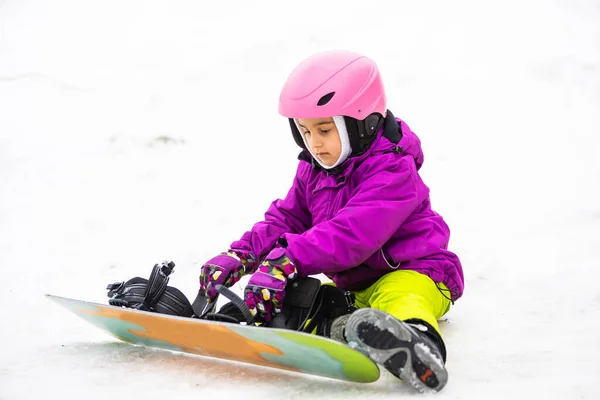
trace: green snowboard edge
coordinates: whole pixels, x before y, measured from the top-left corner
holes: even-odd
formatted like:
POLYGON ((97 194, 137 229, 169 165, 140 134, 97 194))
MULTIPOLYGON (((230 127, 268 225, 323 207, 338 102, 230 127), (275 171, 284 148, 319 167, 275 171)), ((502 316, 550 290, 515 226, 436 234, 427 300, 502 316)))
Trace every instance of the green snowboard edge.
POLYGON ((370 383, 379 379, 380 371, 377 365, 365 355, 340 343, 339 345, 331 345, 329 341, 324 341, 310 336, 300 335, 289 332, 278 330, 277 334, 281 336, 308 346, 320 349, 335 359, 342 361, 342 369, 345 375, 353 381, 361 383, 370 383), (348 351, 350 349, 353 351, 348 351))

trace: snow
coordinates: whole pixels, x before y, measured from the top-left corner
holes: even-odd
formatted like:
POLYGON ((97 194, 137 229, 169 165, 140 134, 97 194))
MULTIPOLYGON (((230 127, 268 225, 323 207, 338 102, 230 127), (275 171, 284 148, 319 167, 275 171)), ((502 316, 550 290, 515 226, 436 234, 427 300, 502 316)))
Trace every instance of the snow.
POLYGON ((595 0, 511 0, 502 2, 312 1, 293 2, 110 0, 104 2, 9 0, 0 2, 0 250, 1 260, 0 400, 132 397, 163 398, 384 399, 415 394, 386 372, 376 384, 359 385, 135 347, 120 343, 45 299, 47 293, 106 303, 106 284, 148 274, 153 264, 169 258, 178 265, 170 283, 193 297, 201 263, 222 250, 261 217, 272 200, 285 195, 295 170, 297 150, 285 119, 277 114, 277 96, 286 76, 300 59, 326 48, 351 48, 377 60, 386 83, 390 109, 421 136, 427 160, 421 174, 431 189, 432 204, 452 228, 451 248, 462 258, 467 289, 441 325, 448 348, 449 383, 436 399, 504 399, 508 398, 595 399, 599 397, 600 255, 600 7, 595 0))

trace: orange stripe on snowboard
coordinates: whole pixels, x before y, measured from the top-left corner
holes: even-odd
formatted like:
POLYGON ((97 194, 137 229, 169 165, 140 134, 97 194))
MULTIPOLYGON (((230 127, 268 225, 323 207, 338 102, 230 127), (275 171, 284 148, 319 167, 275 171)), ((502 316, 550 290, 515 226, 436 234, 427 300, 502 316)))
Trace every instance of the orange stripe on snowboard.
POLYGON ((96 316, 116 319, 138 325, 146 329, 146 331, 128 329, 131 333, 139 337, 166 342, 171 344, 189 353, 251 363, 281 369, 299 372, 297 369, 273 363, 261 357, 260 353, 276 355, 284 355, 281 351, 271 346, 247 339, 221 325, 215 324, 195 324, 191 321, 180 320, 177 324, 177 329, 168 329, 159 317, 142 313, 125 312, 99 306, 100 312, 88 310, 80 310, 84 313, 96 316), (208 336, 211 340, 205 340, 208 336))

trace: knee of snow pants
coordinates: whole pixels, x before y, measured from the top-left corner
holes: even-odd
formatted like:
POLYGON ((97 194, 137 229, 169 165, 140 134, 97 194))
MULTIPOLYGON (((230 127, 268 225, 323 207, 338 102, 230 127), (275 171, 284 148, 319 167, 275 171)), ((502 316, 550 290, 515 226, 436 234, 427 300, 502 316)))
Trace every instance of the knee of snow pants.
POLYGON ((398 270, 386 274, 372 285, 364 290, 353 292, 355 296, 355 306, 359 308, 368 307, 379 309, 401 320, 420 319, 429 323, 441 335, 437 320, 450 310, 451 301, 439 291, 448 288, 442 283, 437 284, 426 275, 410 270, 398 270))

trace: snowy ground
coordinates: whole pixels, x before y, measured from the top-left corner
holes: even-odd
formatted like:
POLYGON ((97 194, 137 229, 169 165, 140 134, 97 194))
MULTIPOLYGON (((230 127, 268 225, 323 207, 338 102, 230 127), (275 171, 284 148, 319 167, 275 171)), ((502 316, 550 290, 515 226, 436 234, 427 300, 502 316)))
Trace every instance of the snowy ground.
POLYGON ((432 190, 433 207, 445 217, 453 232, 451 247, 462 257, 467 291, 448 316, 450 323, 442 325, 449 350, 450 383, 437 399, 599 399, 600 255, 600 6, 593 0, 479 2, 462 0, 429 2, 385 1, 105 1, 101 2, 0 0, 0 308, 0 399, 97 399, 133 397, 148 399, 258 398, 391 399, 414 394, 386 372, 377 384, 350 384, 135 347, 119 343, 42 297, 49 293, 106 303, 106 283, 147 275, 154 263, 170 258, 178 264, 171 283, 193 297, 201 263, 222 250, 261 217, 272 199, 285 195, 295 170, 297 150, 284 119, 277 114, 277 96, 285 78, 297 62, 316 51, 339 47, 362 51, 378 61, 388 88, 389 107, 420 135, 427 156, 422 175, 432 190))

